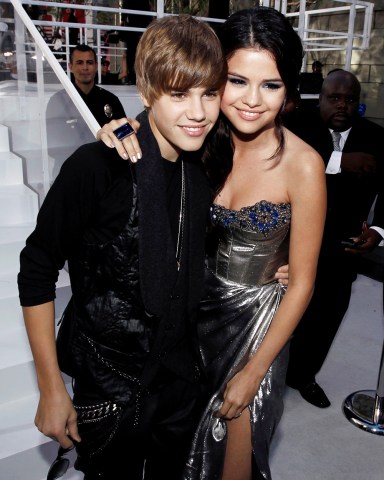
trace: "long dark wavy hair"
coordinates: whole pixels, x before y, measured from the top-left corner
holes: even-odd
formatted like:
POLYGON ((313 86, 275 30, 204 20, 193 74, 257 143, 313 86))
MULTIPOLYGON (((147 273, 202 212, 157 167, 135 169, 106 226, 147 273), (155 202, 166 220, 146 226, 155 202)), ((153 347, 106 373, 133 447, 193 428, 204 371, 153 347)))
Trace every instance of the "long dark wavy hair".
MULTIPOLYGON (((267 7, 257 7, 241 10, 231 15, 219 28, 217 32, 222 45, 227 61, 240 49, 254 48, 258 50, 264 50, 270 53, 276 62, 277 68, 287 91, 286 98, 290 98, 297 88, 303 57, 303 47, 300 39, 287 18, 275 9, 267 7)), ((203 161, 209 176, 211 184, 216 195, 221 190, 232 168, 234 148, 231 139, 229 122, 222 113, 219 118, 203 156, 203 161)), ((281 114, 284 104, 275 120, 276 134, 279 143, 276 150, 270 159, 278 158, 283 150, 285 143, 281 114)))

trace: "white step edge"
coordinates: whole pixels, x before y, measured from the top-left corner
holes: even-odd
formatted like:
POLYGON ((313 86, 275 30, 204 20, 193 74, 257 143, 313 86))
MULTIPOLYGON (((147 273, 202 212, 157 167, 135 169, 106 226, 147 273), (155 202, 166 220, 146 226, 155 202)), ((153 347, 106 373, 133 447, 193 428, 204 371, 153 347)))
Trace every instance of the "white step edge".
MULTIPOLYGON (((0 179, 0 186, 8 185, 23 184, 24 180, 23 175, 23 162, 21 158, 13 152, 5 151, 0 151, 0 168, 1 172, 0 179)), ((1 137, 1 131, 0 134, 1 137)))
POLYGON ((38 195, 25 185, 5 185, 0 188, 0 225, 13 225, 22 224, 35 221, 38 213, 38 195))
POLYGON ((0 124, 0 152, 6 152, 10 150, 9 137, 9 129, 6 125, 0 124))

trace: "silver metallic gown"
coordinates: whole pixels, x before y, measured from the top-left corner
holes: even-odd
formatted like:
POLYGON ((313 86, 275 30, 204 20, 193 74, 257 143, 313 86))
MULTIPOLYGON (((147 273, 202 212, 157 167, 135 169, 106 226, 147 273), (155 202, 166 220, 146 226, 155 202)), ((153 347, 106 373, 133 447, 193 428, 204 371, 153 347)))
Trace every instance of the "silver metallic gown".
MULTIPOLYGON (((216 417, 215 412, 220 408, 226 383, 241 369, 258 348, 268 329, 286 289, 273 279, 278 267, 288 263, 289 231, 291 212, 290 205, 285 203, 274 204, 264 200, 251 207, 245 207, 238 211, 229 210, 219 205, 212 205, 211 210, 213 234, 217 239, 213 253, 208 253, 205 284, 205 291, 198 322, 198 329, 201 353, 211 386, 215 392, 211 398, 196 431, 184 476, 184 480, 211 480, 220 479, 224 461, 226 441, 226 422, 216 417)), ((286 347, 271 365, 253 401, 249 406, 251 425, 253 453, 253 479, 271 479, 268 457, 270 440, 282 414, 286 367, 288 359, 286 347)))

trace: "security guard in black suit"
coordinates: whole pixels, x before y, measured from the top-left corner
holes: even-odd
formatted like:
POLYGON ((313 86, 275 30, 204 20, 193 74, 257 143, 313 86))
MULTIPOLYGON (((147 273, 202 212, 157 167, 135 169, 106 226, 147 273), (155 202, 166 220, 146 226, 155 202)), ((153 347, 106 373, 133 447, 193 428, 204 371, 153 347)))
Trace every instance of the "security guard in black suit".
MULTIPOLYGON (((55 178, 64 160, 80 146, 94 141, 95 139, 67 92, 63 89, 52 95, 47 105, 46 116, 48 153, 54 160, 52 177, 55 178)), ((118 97, 108 90, 95 85, 95 78, 98 68, 95 51, 89 45, 78 45, 71 51, 69 67, 72 73, 74 85, 80 95, 101 127, 113 119, 117 119, 126 117, 125 111, 118 97)))
POLYGON ((287 375, 287 384, 299 390, 303 398, 317 407, 324 408, 329 406, 330 402, 323 390, 316 382, 315 376, 321 368, 349 305, 352 285, 357 276, 359 255, 373 250, 384 238, 384 153, 383 148, 384 128, 358 115, 361 86, 356 77, 348 71, 338 70, 332 72, 325 78, 319 98, 319 108, 314 111, 307 111, 297 114, 294 122, 286 126, 318 151, 324 160, 326 169, 328 202, 327 216, 314 293, 311 301, 291 340, 289 365, 287 375), (377 198, 370 227, 366 223, 371 207, 377 198), (352 238, 352 247, 344 243, 352 238))

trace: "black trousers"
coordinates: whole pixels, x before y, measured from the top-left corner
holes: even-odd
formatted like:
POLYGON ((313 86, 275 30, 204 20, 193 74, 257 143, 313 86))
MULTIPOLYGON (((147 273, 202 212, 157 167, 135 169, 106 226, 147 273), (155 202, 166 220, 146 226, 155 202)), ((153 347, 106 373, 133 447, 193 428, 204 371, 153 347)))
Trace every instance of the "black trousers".
MULTIPOLYGON (((92 422, 84 425, 79 425, 79 431, 82 441, 77 446, 78 458, 74 467, 85 473, 84 480, 153 480, 163 478, 170 480, 180 480, 191 444, 193 434, 203 407, 203 391, 200 385, 190 383, 180 378, 173 378, 158 389, 141 400, 137 424, 135 426, 134 417, 136 413, 134 404, 127 408, 121 415, 117 423, 117 429, 113 419, 107 426, 100 425, 102 432, 96 444, 92 422), (95 455, 88 456, 87 448, 90 444, 95 455), (97 450, 107 441, 107 445, 98 452, 97 450), (111 432, 114 436, 108 441, 111 432)), ((74 398, 74 403, 85 400, 77 393, 74 398)))
POLYGON ((326 257, 320 257, 314 293, 309 305, 294 333, 290 343, 290 354, 287 375, 287 384, 295 388, 300 388, 314 381, 325 360, 345 314, 348 308, 351 296, 352 285, 356 277, 357 265, 355 259, 350 254, 342 253, 343 254, 326 257))

